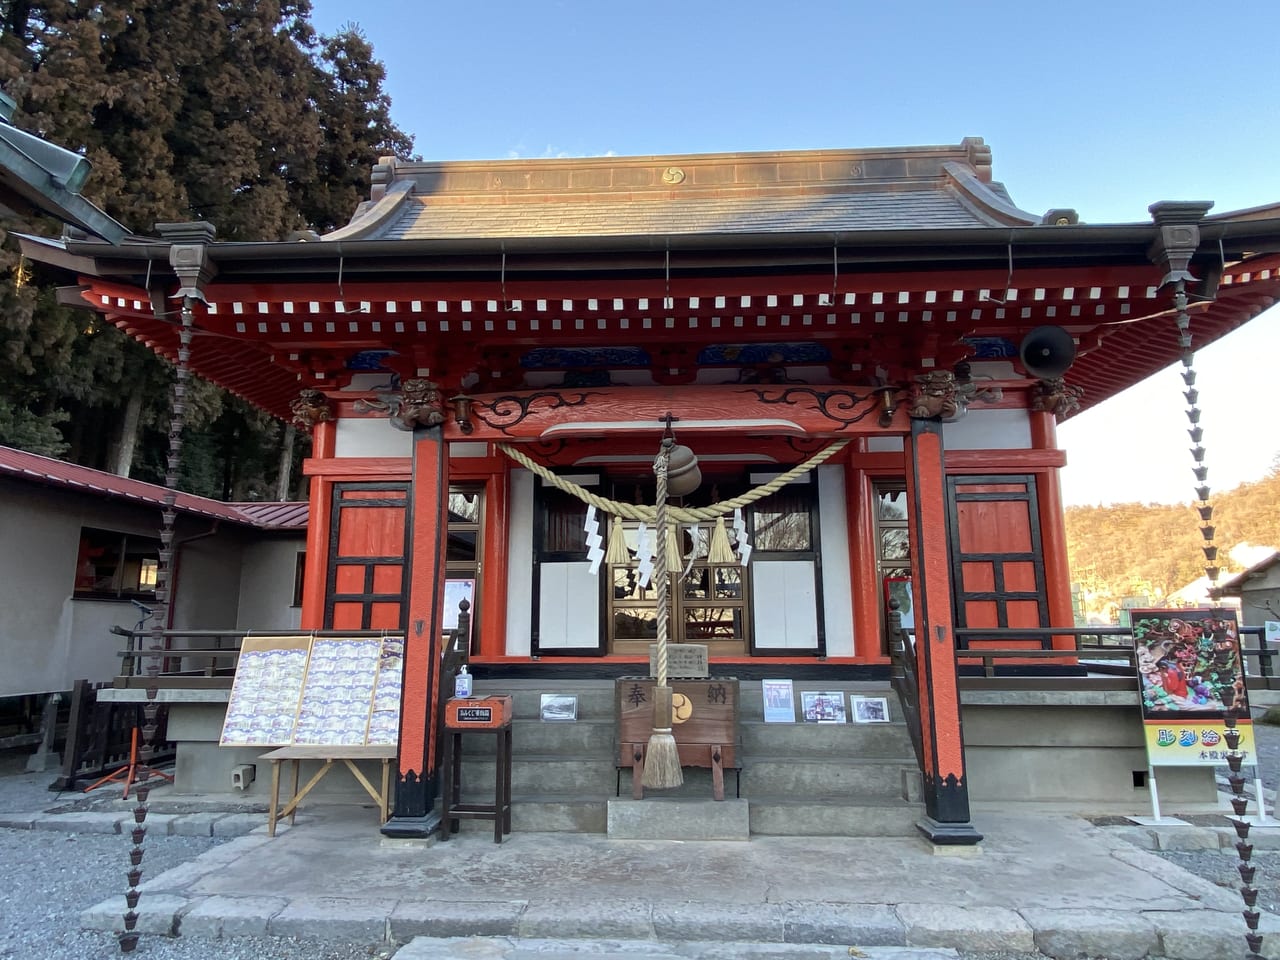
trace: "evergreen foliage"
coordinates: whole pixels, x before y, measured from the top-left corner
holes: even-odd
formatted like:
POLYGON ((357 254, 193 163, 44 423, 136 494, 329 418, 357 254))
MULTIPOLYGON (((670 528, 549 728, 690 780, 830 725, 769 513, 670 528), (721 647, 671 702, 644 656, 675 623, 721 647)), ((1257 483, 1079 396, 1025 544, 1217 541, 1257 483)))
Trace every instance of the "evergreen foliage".
MULTIPOLYGON (((346 222, 367 193, 370 169, 381 155, 408 156, 413 140, 394 125, 382 85, 386 74, 365 37, 351 25, 332 37, 318 37, 310 24, 310 0, 0 0, 0 87, 19 103, 14 123, 61 146, 83 153, 95 167, 83 194, 132 230, 146 236, 161 222, 208 220, 216 225, 218 240, 281 240, 300 228, 326 231, 346 222)), ((132 446, 127 408, 140 406, 132 476, 153 481, 163 479, 170 371, 152 352, 82 311, 57 304, 52 290, 28 279, 11 243, 0 247, 0 443, 109 470, 121 445, 132 446)), ((205 383, 189 399, 182 488, 231 500, 272 496, 283 426, 205 383)), ((23 223, 12 228, 49 234, 59 225, 23 223)))

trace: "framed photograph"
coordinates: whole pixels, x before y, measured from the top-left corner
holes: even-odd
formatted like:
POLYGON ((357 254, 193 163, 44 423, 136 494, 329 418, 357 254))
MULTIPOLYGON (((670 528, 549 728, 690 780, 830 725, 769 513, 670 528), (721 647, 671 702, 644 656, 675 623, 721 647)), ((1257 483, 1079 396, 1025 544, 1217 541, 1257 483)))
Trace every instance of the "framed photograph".
POLYGON ((851 699, 854 723, 890 723, 890 717, 887 699, 880 697, 871 697, 853 696, 851 699))
POLYGON ((805 722, 830 723, 847 723, 847 717, 844 693, 836 690, 836 692, 801 692, 803 718, 805 722))
POLYGON ((540 714, 541 720, 551 722, 573 721, 577 720, 577 695, 564 695, 543 693, 541 697, 541 705, 540 714))
POLYGON ((769 723, 795 723, 795 707, 792 679, 764 679, 762 683, 764 722, 769 723))

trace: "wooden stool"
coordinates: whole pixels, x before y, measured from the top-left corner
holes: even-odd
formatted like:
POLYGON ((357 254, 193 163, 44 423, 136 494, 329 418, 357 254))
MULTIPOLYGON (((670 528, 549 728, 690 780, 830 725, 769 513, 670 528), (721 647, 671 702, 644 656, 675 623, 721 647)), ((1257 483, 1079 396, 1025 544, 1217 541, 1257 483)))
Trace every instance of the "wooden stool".
POLYGON ((511 696, 496 696, 479 699, 465 699, 451 698, 446 704, 444 753, 442 771, 444 775, 444 791, 441 830, 441 839, 446 841, 451 833, 457 832, 463 819, 490 820, 494 821, 494 842, 501 843, 503 835, 511 833, 511 755, 512 733, 511 696), (462 737, 464 733, 490 733, 496 737, 495 761, 496 762, 494 803, 461 803, 462 737))

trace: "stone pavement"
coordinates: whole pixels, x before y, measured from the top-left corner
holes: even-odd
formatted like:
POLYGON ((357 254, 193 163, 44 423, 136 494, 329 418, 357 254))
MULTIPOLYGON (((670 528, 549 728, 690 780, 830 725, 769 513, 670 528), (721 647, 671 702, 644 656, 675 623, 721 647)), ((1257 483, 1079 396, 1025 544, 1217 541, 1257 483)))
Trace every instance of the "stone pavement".
MULTIPOLYGON (((514 833, 497 846, 485 824, 448 841, 391 841, 380 836, 369 807, 315 804, 269 839, 261 813, 194 812, 147 815, 148 831, 237 837, 143 884, 139 912, 143 931, 210 938, 260 934, 400 943, 399 960, 504 960, 609 957, 787 960, 857 957, 932 960, 969 953, 1207 960, 1245 956, 1240 898, 1146 851, 1153 849, 1222 849, 1235 858, 1230 826, 1099 826, 1069 815, 980 809, 973 819, 986 838, 978 848, 934 849, 921 838, 754 838, 747 842, 611 840, 601 835, 514 833)), ((112 810, 0 815, 0 827, 120 833, 134 823, 124 805, 112 810)), ((85 927, 115 931, 125 910, 123 895, 99 903, 81 915, 85 927)), ((1256 848, 1280 848, 1280 830, 1253 830, 1256 848)), ((1280 919, 1265 915, 1262 930, 1273 938, 1280 932, 1280 919)))

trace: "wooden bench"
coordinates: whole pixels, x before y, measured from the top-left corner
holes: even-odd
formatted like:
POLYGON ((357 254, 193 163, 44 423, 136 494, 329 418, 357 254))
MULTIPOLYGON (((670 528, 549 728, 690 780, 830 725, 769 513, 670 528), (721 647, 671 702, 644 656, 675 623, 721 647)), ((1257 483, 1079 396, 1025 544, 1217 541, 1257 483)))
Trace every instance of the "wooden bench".
MULTIPOLYGON (((736 794, 740 796, 740 767, 735 755, 739 746, 738 723, 739 703, 737 678, 682 679, 668 681, 676 698, 683 697, 687 702, 688 718, 671 725, 682 767, 705 767, 711 769, 713 799, 724 800, 724 771, 735 772, 736 794)), ((615 683, 615 708, 617 720, 616 790, 620 796, 622 770, 629 767, 632 772, 632 797, 643 800, 642 777, 645 751, 653 726, 653 689, 657 682, 651 678, 618 678, 615 683)))
POLYGON ((292 825, 299 803, 338 762, 345 764, 359 783, 378 805, 381 825, 388 819, 390 772, 390 766, 397 753, 396 744, 339 746, 327 745, 298 745, 282 747, 262 755, 261 759, 270 761, 272 765, 272 777, 268 827, 269 836, 275 837, 277 822, 287 816, 292 825), (281 807, 279 802, 280 762, 293 760, 293 783, 291 799, 281 807), (381 790, 376 789, 355 764, 362 760, 381 760, 381 790), (299 791, 299 777, 300 765, 303 760, 314 760, 323 763, 320 768, 299 791))

